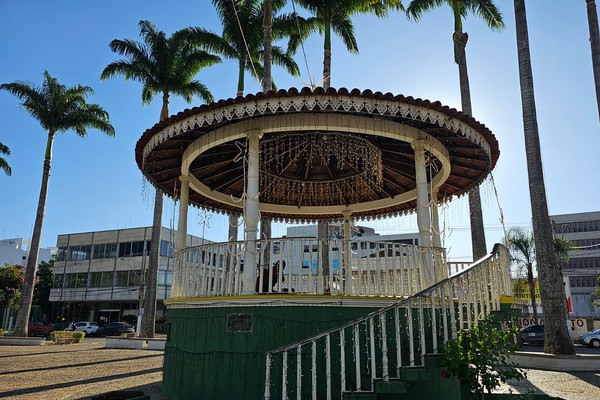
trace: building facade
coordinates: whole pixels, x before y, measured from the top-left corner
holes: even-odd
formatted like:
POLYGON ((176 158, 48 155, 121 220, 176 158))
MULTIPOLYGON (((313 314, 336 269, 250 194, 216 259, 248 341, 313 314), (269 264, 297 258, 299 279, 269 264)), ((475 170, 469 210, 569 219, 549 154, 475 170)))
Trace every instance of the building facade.
MULTIPOLYGON (((55 303, 54 314, 55 318, 87 320, 101 322, 118 321, 127 315, 137 315, 140 302, 144 293, 145 272, 148 263, 152 228, 148 227, 58 235, 57 240, 58 253, 54 265, 54 283, 50 295, 50 301, 55 303)), ((163 227, 161 233, 157 301, 157 316, 163 315, 164 311, 162 301, 169 297, 173 274, 174 234, 171 230, 163 227)), ((186 246, 194 246, 209 242, 188 234, 186 246)))
MULTIPOLYGON (((6 239, 0 240, 0 267, 5 264, 26 266, 29 246, 29 241, 25 240, 22 238, 12 238, 10 239, 6 239)), ((39 255, 38 264, 42 262, 49 262, 52 256, 53 249, 49 248, 40 248, 39 255)))
POLYGON ((567 239, 573 242, 581 250, 577 253, 569 253, 569 260, 563 267, 564 278, 567 285, 567 292, 570 291, 571 303, 574 317, 585 318, 600 318, 600 307, 594 307, 590 296, 598 282, 598 278, 600 271, 600 211, 550 216, 553 224, 556 237, 567 239))

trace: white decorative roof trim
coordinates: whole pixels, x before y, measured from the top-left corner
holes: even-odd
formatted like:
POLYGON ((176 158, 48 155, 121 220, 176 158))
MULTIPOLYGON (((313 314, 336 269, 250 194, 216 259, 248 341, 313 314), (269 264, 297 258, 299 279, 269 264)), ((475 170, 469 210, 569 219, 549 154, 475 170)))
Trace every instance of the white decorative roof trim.
POLYGON ((228 105, 196 114, 174 123, 154 134, 143 149, 143 161, 157 146, 173 137, 177 136, 190 130, 211 126, 215 120, 219 123, 224 120, 231 121, 253 116, 268 115, 275 113, 297 113, 311 111, 339 111, 364 113, 383 116, 398 116, 436 124, 460 135, 481 147, 491 160, 491 149, 489 144, 479 132, 467 124, 442 112, 424 107, 391 100, 384 100, 365 97, 356 97, 349 95, 321 95, 310 95, 259 99, 228 105))

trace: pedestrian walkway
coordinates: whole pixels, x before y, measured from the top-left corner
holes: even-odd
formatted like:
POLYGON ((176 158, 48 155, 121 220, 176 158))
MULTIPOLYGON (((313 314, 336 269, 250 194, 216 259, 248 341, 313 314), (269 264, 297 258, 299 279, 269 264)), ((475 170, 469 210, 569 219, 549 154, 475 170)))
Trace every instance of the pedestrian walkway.
POLYGON ((17 400, 63 400, 88 399, 92 396, 115 390, 140 390, 151 396, 152 400, 167 400, 160 390, 162 378, 163 351, 137 350, 104 349, 104 339, 89 338, 78 344, 41 346, 0 346, 0 398, 7 398, 17 400))

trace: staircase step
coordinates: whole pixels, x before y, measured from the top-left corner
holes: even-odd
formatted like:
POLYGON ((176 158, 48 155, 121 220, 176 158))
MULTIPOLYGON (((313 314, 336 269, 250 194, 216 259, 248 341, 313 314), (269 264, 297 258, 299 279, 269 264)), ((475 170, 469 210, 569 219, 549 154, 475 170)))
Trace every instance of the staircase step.
POLYGON ((372 392, 362 392, 358 391, 356 392, 352 392, 344 393, 343 395, 343 399, 346 400, 377 400, 377 394, 372 392))
POLYGON ((399 394, 407 392, 407 386, 406 382, 401 381, 397 380, 391 380, 386 382, 381 381, 375 382, 375 386, 374 389, 375 393, 380 394, 399 394))

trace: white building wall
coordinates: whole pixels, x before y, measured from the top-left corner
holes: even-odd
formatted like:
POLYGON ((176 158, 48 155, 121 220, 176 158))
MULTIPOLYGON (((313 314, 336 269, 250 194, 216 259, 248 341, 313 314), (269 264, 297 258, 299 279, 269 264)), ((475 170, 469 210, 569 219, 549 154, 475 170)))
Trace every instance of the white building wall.
POLYGON ((572 241, 581 248, 579 253, 569 253, 569 263, 564 266, 563 273, 571 293, 571 302, 573 309, 573 316, 583 318, 600 318, 600 307, 594 307, 590 295, 593 290, 593 285, 597 283, 597 278, 600 273, 600 211, 569 214, 565 214, 550 216, 555 230, 555 235, 572 241))
MULTIPOLYGON (((5 264, 18 265, 26 265, 28 253, 27 249, 29 240, 28 242, 22 238, 14 238, 10 239, 6 239, 0 240, 0 267, 5 264)), ((47 248, 40 248, 38 263, 50 261, 53 253, 53 249, 47 248)))

